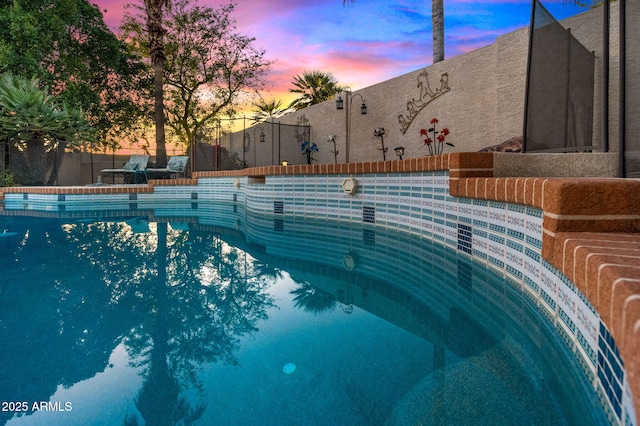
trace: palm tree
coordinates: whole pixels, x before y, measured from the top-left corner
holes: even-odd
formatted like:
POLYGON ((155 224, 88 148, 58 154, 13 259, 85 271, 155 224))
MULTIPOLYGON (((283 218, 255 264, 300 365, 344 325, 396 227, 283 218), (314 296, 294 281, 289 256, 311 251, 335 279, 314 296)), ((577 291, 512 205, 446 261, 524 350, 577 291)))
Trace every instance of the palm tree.
POLYGON ((291 93, 298 93, 302 96, 290 103, 289 107, 297 110, 328 100, 346 89, 339 85, 332 74, 316 70, 303 72, 301 75, 296 75, 292 83, 296 87, 290 90, 291 93))
MULTIPOLYGON (((433 64, 444 60, 444 0, 432 0, 432 21, 433 43, 433 64)), ((347 0, 343 0, 343 5, 346 4, 347 0)), ((353 2, 356 0, 350 0, 353 2)))
POLYGON ((444 60, 444 0, 432 0, 432 27, 433 49, 433 57, 432 62, 436 63, 444 60))
POLYGON ((12 163, 15 167, 12 171, 20 184, 27 185, 36 185, 53 184, 57 176, 57 169, 61 163, 61 159, 67 144, 75 144, 92 140, 94 131, 89 124, 80 110, 70 107, 58 96, 50 95, 46 88, 41 87, 38 79, 25 79, 4 73, 0 79, 0 140, 7 140, 14 148, 12 163))
POLYGON ((279 101, 273 100, 268 102, 261 98, 260 102, 254 103, 254 115, 251 120, 255 123, 265 122, 270 119, 279 117, 286 113, 288 109, 282 109, 282 101, 278 100, 279 101))
POLYGON ((149 44, 150 54, 154 72, 154 96, 155 100, 154 109, 154 115, 156 130, 155 138, 156 144, 156 167, 167 165, 167 160, 165 134, 164 98, 163 81, 163 69, 165 60, 164 45, 163 9, 170 7, 170 0, 144 0, 147 22, 147 27, 149 35, 149 44))

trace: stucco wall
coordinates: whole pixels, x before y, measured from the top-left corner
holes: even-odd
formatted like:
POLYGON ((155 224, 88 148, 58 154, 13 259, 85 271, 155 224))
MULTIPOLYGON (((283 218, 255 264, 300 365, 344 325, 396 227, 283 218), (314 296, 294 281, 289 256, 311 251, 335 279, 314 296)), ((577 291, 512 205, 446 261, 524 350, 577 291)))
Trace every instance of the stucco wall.
MULTIPOLYGON (((374 128, 382 127, 386 128, 385 145, 389 149, 385 159, 395 159, 394 147, 405 146, 405 158, 419 157, 429 154, 419 135, 420 129, 428 127, 430 119, 435 117, 440 120, 439 128, 448 127, 452 133, 446 139, 456 147, 446 147, 445 152, 476 151, 488 146, 498 144, 522 133, 528 42, 528 27, 497 37, 496 43, 481 49, 434 64, 357 91, 352 96, 350 146, 348 158, 346 143, 347 110, 336 110, 334 99, 282 117, 275 121, 285 124, 297 124, 303 115, 311 127, 311 139, 321 150, 313 155, 316 163, 334 163, 333 145, 327 142, 328 135, 336 135, 339 162, 382 161, 380 139, 373 136, 374 128), (435 91, 441 86, 441 75, 447 74, 449 91, 436 99, 419 112, 404 134, 397 116, 408 115, 407 102, 419 97, 418 76, 423 70, 427 71, 430 88, 435 91), (364 98, 368 107, 366 116, 359 113, 360 95, 364 98)), ((603 97, 601 77, 602 57, 602 7, 575 16, 562 22, 582 43, 596 54, 594 106, 594 143, 600 144, 603 118, 600 112, 603 97)), ((253 145, 244 156, 249 166, 275 164, 285 159, 292 164, 302 164, 306 162, 296 139, 283 137, 279 147, 277 128, 269 123, 262 123, 266 136, 266 143, 253 145)), ((611 153, 618 150, 618 6, 615 2, 611 7, 609 144, 611 153)), ((222 144, 242 156, 242 132, 224 137, 222 144)), ((627 16, 640 13, 640 2, 632 2, 627 5, 627 16)), ((640 123, 627 122, 628 135, 639 135, 640 123)), ((636 45, 640 35, 628 29, 627 34, 629 47, 636 45)), ((632 89, 639 70, 631 67, 628 78, 632 89)), ((628 101, 632 108, 640 102, 634 98, 628 101)), ((248 132, 254 141, 254 128, 248 128, 248 132)), ((633 47, 627 51, 632 54, 638 49, 633 47)))

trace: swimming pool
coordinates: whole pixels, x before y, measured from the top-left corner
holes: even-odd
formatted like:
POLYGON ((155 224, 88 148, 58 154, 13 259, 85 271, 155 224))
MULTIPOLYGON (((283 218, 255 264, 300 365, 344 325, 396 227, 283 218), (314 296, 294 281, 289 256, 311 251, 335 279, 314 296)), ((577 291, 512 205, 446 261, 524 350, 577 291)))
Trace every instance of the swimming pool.
POLYGON ((198 203, 198 215, 163 214, 163 206, 151 212, 49 214, 50 218, 0 217, 1 281, 0 314, 2 342, 11 342, 0 352, 2 401, 27 402, 27 415, 18 416, 15 404, 1 414, 3 424, 167 424, 192 421, 196 424, 434 424, 602 424, 607 422, 584 371, 552 326, 515 282, 437 242, 377 225, 261 215, 233 214, 234 205, 198 203))

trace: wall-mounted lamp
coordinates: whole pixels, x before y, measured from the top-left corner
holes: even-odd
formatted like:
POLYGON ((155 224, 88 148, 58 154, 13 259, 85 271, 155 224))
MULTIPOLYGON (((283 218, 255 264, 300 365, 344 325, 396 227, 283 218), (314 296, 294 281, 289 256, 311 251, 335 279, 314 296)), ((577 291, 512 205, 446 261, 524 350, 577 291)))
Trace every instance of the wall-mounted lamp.
POLYGON ((399 147, 394 148, 394 150, 396 154, 399 158, 401 161, 402 159, 404 154, 405 148, 401 146, 399 147))
POLYGON ((286 166, 288 165, 288 161, 287 160, 283 160, 281 163, 282 166, 286 166))
POLYGON ((367 107, 364 101, 363 99, 360 109, 362 115, 366 115, 367 111, 367 107))
POLYGON ((333 149, 332 153, 334 153, 334 158, 336 165, 337 163, 337 156, 339 151, 337 150, 336 143, 336 135, 330 135, 328 138, 327 142, 333 143, 333 149))
MULTIPOLYGON (((361 99, 361 103, 360 110, 362 115, 366 115, 367 113, 367 107, 364 98, 359 94, 353 94, 349 91, 345 91, 347 98, 347 102, 349 102, 350 97, 355 96, 359 96, 361 99)), ((340 94, 336 100, 336 109, 339 110, 343 110, 344 108, 344 101, 341 95, 340 94)))
POLYGON ((376 128, 374 131, 374 135, 375 137, 379 137, 381 140, 382 148, 377 148, 382 151, 383 155, 383 161, 387 160, 386 159, 386 153, 389 149, 385 147, 384 142, 384 136, 386 132, 384 128, 376 128))

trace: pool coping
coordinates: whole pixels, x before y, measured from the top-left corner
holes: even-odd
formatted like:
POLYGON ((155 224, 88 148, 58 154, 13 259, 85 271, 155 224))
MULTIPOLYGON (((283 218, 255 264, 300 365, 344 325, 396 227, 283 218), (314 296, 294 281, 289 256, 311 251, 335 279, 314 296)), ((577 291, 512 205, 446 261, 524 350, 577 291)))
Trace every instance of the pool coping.
POLYGON ((568 277, 593 305, 612 334, 624 363, 638 423, 640 412, 640 196, 640 180, 611 178, 498 177, 494 177, 493 153, 453 153, 436 156, 375 162, 254 167, 240 170, 196 172, 191 179, 152 180, 146 185, 105 185, 66 187, 18 187, 0 188, 0 201, 5 193, 64 194, 152 193, 157 186, 196 186, 200 178, 289 175, 404 173, 448 170, 450 178, 450 196, 481 199, 526 205, 543 210, 542 257, 568 277))

